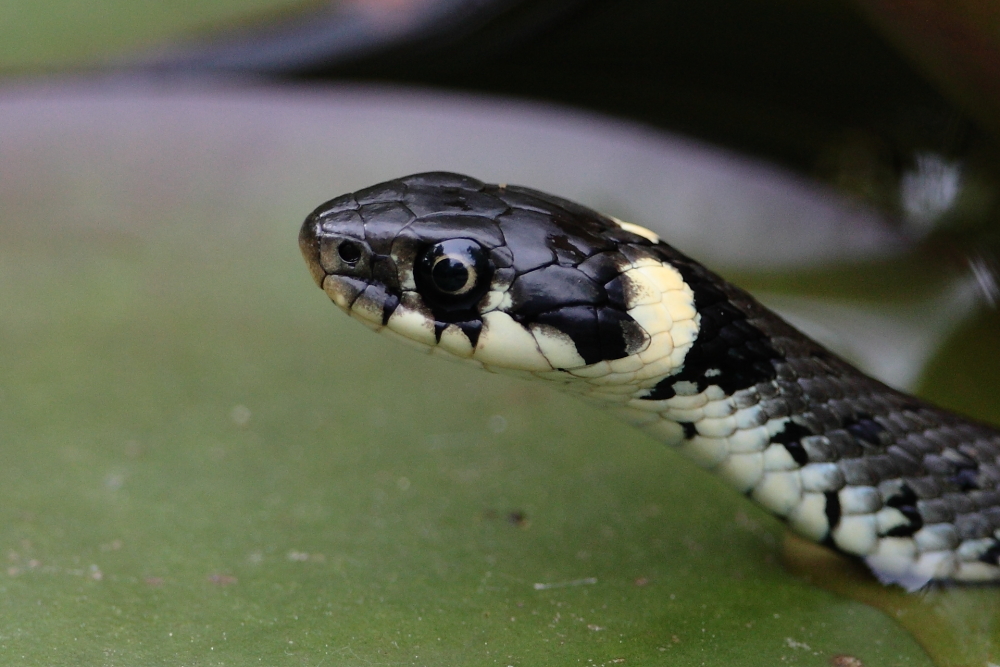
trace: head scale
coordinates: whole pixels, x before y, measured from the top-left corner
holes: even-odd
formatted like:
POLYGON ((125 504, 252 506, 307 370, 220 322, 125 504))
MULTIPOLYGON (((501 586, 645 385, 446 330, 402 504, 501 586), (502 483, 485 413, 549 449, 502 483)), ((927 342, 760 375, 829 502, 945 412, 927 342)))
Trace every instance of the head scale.
POLYGON ((315 280, 340 308, 369 327, 402 339, 428 351, 468 361, 490 370, 526 374, 557 381, 569 389, 622 403, 646 394, 662 379, 679 371, 699 329, 692 289, 668 260, 673 251, 648 230, 610 218, 566 200, 522 187, 490 185, 453 173, 425 173, 391 181, 333 199, 317 208, 306 220, 300 232, 300 246, 315 280))

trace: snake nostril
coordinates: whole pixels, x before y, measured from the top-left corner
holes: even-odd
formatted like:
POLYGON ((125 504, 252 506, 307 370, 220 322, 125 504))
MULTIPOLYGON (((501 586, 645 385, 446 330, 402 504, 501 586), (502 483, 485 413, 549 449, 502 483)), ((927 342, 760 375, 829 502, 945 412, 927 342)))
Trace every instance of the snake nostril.
POLYGON ((338 248, 338 255, 344 262, 351 265, 355 264, 361 259, 362 253, 360 247, 355 243, 348 241, 343 241, 338 248))

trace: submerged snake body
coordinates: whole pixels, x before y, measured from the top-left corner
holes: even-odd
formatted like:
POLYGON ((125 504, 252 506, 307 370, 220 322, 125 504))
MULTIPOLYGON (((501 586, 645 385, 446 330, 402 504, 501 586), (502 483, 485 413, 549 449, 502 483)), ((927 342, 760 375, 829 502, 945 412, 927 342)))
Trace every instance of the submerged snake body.
POLYGON ((489 185, 457 174, 427 173, 391 181, 331 200, 315 210, 303 224, 299 242, 314 279, 340 308, 369 327, 429 351, 495 371, 544 380, 604 406, 718 474, 808 538, 863 559, 881 580, 916 589, 932 580, 973 582, 1000 580, 1000 432, 942 410, 876 382, 799 332, 744 292, 666 244, 647 229, 610 218, 563 199, 522 187, 489 185))

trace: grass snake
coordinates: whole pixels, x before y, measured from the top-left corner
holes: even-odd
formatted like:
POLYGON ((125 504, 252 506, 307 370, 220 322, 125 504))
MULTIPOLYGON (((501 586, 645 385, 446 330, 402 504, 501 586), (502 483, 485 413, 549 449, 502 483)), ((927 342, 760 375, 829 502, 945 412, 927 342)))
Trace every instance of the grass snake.
POLYGON ((1000 431, 946 411, 875 381, 801 333, 746 293, 659 239, 658 234, 551 195, 520 186, 490 185, 459 174, 433 172, 393 180, 330 200, 311 213, 302 225, 298 242, 313 278, 339 308, 372 329, 428 352, 497 372, 543 381, 614 411, 626 421, 683 452, 783 520, 800 535, 864 560, 879 580, 916 590, 931 581, 983 582, 1000 580, 1000 431))

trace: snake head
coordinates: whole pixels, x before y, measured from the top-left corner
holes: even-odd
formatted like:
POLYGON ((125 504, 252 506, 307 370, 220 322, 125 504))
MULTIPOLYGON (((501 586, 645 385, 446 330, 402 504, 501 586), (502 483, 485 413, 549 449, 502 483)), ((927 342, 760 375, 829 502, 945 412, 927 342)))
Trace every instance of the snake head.
POLYGON ((310 213, 301 230, 299 243, 313 277, 338 307, 370 327, 432 352, 471 361, 490 370, 523 373, 608 388, 617 377, 633 391, 650 389, 663 377, 677 370, 696 336, 698 319, 692 290, 664 257, 675 252, 648 230, 616 220, 566 200, 526 188, 484 184, 472 178, 450 173, 425 173, 394 180, 333 199, 310 213))

